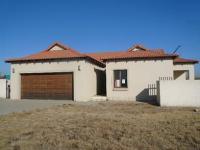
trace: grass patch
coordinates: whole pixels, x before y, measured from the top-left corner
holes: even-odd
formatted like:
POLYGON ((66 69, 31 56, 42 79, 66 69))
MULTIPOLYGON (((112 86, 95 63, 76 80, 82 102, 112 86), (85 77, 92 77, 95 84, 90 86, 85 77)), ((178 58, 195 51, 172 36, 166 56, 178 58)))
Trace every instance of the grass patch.
POLYGON ((93 103, 82 103, 66 104, 62 106, 58 106, 40 110, 30 111, 32 112, 15 113, 3 116, 0 117, 0 149, 11 149, 15 150, 32 149, 42 150, 67 149, 83 149, 92 150, 99 149, 103 150, 107 149, 111 150, 148 149, 200 149, 200 112, 193 112, 194 108, 163 108, 147 104, 128 102, 95 102, 93 103))

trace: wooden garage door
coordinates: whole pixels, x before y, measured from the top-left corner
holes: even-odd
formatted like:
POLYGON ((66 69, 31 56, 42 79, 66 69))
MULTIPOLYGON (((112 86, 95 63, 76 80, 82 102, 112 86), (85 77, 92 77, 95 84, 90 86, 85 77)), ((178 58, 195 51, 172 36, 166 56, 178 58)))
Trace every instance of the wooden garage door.
POLYGON ((22 74, 21 77, 21 98, 24 99, 56 99, 72 100, 73 98, 73 73, 49 73, 47 74, 22 74))

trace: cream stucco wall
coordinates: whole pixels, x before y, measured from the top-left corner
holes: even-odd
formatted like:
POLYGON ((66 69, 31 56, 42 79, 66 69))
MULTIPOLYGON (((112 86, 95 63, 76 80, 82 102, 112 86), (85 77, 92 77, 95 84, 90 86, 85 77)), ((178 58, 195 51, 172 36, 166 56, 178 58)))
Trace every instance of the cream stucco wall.
POLYGON ((172 59, 170 60, 142 60, 132 61, 134 60, 126 61, 114 61, 106 62, 106 67, 107 87, 107 96, 108 100, 134 100, 143 101, 150 100, 156 97, 152 97, 148 95, 148 84, 156 84, 156 81, 159 80, 159 77, 168 77, 173 78, 173 63, 172 59), (114 83, 114 75, 113 71, 115 70, 119 70, 120 69, 127 69, 128 83, 128 87, 129 88, 125 89, 118 90, 113 87, 114 83))
POLYGON ((5 79, 0 79, 0 98, 6 98, 6 95, 7 91, 6 93, 7 87, 7 80, 5 79))
POLYGON ((175 81, 159 81, 158 83, 158 87, 159 93, 157 99, 157 100, 161 107, 162 106, 188 106, 199 107, 200 105, 200 91, 199 93, 200 87, 200 81, 196 80, 187 80, 183 81, 177 80, 173 80, 175 81))
MULTIPOLYGON (((173 78, 173 70, 189 70, 190 74, 190 79, 194 79, 194 65, 190 64, 184 65, 174 65, 172 59, 165 59, 161 60, 155 59, 157 60, 140 60, 118 61, 106 61, 106 80, 107 100, 133 100, 144 101, 148 100, 155 99, 155 96, 150 96, 148 92, 148 84, 156 84, 156 81, 161 77, 173 78), (128 88, 124 89, 114 89, 114 70, 119 70, 121 69, 127 69, 128 83, 128 88)), ((21 73, 41 73, 64 72, 74 72, 74 101, 86 101, 90 100, 92 96, 96 95, 97 91, 97 86, 96 73, 94 70, 94 68, 102 70, 102 68, 100 68, 86 60, 72 60, 68 61, 54 61, 48 62, 22 63, 15 63, 11 64, 11 99, 21 99, 21 73), (78 70, 78 66, 80 66, 80 70, 78 70)))
POLYGON ((11 64, 11 99, 20 99, 21 97, 21 75, 19 74, 26 73, 42 73, 63 72, 73 72, 74 74, 74 100, 77 101, 88 101, 92 96, 96 95, 96 87, 97 89, 96 82, 96 74, 94 70, 94 68, 100 68, 95 65, 85 60, 78 60, 80 61, 75 60, 71 60, 69 61, 58 61, 30 63, 23 63, 19 64, 19 63, 15 64, 11 64), (80 71, 78 70, 78 66, 80 66, 80 71))
MULTIPOLYGON (((175 71, 179 71, 184 70, 185 71, 189 71, 189 80, 194 80, 195 78, 195 71, 194 66, 196 65, 192 64, 174 64, 173 69, 175 71)), ((181 78, 179 79, 185 80, 185 78, 181 78)))

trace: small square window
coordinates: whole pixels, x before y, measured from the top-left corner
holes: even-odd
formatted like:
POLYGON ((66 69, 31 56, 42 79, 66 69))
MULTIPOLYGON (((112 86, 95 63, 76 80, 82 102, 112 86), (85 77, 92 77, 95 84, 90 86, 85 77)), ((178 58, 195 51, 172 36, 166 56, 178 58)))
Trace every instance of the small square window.
POLYGON ((114 88, 127 88, 128 85, 127 80, 127 70, 114 70, 114 88))

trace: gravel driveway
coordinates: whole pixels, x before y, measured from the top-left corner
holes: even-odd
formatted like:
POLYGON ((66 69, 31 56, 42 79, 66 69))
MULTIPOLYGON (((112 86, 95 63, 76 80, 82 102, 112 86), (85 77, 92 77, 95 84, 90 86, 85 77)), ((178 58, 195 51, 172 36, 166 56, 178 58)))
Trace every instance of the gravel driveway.
POLYGON ((39 108, 44 108, 52 106, 65 104, 74 103, 73 101, 63 100, 12 100, 4 99, 0 99, 0 115, 6 114, 14 112, 17 112, 28 111, 39 108))

